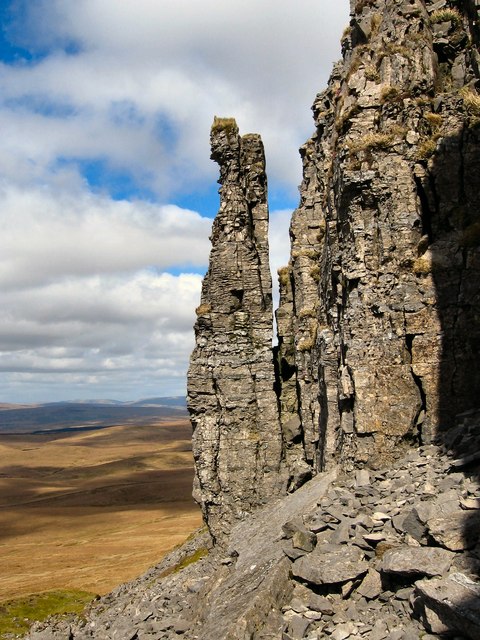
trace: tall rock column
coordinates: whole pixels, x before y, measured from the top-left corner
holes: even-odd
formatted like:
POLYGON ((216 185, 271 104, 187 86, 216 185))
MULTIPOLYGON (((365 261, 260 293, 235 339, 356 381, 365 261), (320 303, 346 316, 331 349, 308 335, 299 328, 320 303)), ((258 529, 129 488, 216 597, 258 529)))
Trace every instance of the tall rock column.
POLYGON ((283 442, 278 413, 272 345, 272 289, 269 267, 267 186, 263 145, 258 135, 239 136, 235 120, 215 118, 211 133, 212 157, 220 166, 220 208, 212 228, 210 264, 202 286, 201 304, 197 309, 196 346, 192 355, 188 376, 188 405, 193 426, 193 449, 196 472, 194 496, 200 504, 212 535, 219 542, 229 531, 233 523, 255 507, 284 492, 287 480, 283 458, 283 442))

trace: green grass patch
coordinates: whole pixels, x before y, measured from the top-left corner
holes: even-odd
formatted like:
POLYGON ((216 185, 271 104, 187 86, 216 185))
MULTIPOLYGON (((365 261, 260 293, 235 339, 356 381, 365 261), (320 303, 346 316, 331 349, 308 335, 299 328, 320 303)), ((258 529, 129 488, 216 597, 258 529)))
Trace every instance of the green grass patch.
POLYGON ((316 265, 310 269, 310 277, 317 283, 321 282, 320 281, 321 275, 321 270, 319 266, 316 265))
POLYGON ((191 565, 195 563, 208 555, 208 549, 204 548, 200 548, 190 555, 189 555, 184 558, 175 566, 174 571, 178 572, 191 565))
POLYGON ((416 275, 429 275, 432 271, 432 264, 431 257, 427 256, 421 256, 414 261, 413 266, 413 270, 416 275))
POLYGON ((369 133, 354 141, 349 142, 348 146, 351 153, 356 153, 363 151, 374 149, 379 149, 386 150, 393 146, 396 137, 390 133, 387 134, 383 133, 369 133))
POLYGON ((387 85, 382 88, 380 98, 380 102, 383 104, 387 102, 395 99, 399 96, 400 92, 399 92, 398 88, 390 85, 387 85))
POLYGON ((279 283, 284 287, 286 287, 289 283, 291 274, 291 270, 290 266, 283 266, 278 269, 277 272, 279 283))
POLYGON ((201 316, 209 314, 211 311, 211 304, 207 303, 203 303, 198 306, 195 310, 197 316, 201 316))
POLYGON ((425 120, 429 123, 429 125, 432 131, 434 131, 438 130, 441 126, 443 122, 443 119, 441 115, 429 112, 424 115, 425 120))
POLYGON ((435 133, 427 139, 423 139, 417 148, 416 155, 417 160, 428 160, 435 153, 437 146, 437 142, 440 137, 440 133, 435 133))
POLYGON ((451 8, 445 8, 433 12, 430 19, 433 24, 437 23, 448 22, 452 22, 455 27, 460 26, 462 22, 462 17, 458 10, 451 8))
POLYGON ((299 319, 308 318, 316 318, 317 314, 316 310, 313 308, 304 308, 302 309, 301 309, 298 315, 299 319))
POLYGON ((192 553, 186 556, 175 565, 161 572, 159 579, 179 572, 190 565, 195 563, 208 555, 209 551, 206 547, 202 547, 192 553))
POLYGON ((225 131, 227 135, 238 135, 239 130, 235 118, 221 118, 214 115, 214 121, 211 128, 211 133, 218 133, 222 131, 225 131))
POLYGON ((88 592, 73 590, 54 590, 37 594, 33 594, 16 599, 0 602, 0 639, 10 638, 14 635, 25 634, 35 621, 43 621, 52 615, 81 614, 87 605, 95 599, 96 595, 88 592))
POLYGON ((475 116, 480 116, 480 95, 479 95, 469 87, 465 87, 461 89, 460 94, 463 100, 464 105, 468 112, 475 116))

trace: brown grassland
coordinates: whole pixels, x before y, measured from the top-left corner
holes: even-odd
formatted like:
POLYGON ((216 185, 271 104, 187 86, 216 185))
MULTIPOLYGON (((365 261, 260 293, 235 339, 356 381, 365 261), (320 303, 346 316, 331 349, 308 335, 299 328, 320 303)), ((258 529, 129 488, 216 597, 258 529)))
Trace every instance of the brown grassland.
POLYGON ((52 589, 79 589, 102 595, 123 582, 138 576, 201 525, 200 511, 191 498, 193 464, 190 444, 191 428, 186 418, 104 428, 94 431, 66 431, 61 433, 0 435, 0 555, 3 561, 0 576, 0 601, 52 589))

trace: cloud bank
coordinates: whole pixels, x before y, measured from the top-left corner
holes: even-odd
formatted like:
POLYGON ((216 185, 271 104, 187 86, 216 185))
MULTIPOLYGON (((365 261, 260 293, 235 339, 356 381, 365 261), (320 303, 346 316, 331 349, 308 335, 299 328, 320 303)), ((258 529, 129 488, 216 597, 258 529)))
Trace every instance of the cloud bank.
POLYGON ((2 294, 0 313, 0 378, 3 398, 28 401, 82 397, 88 396, 123 397, 129 388, 131 394, 152 395, 177 393, 182 389, 188 355, 193 345, 192 326, 195 307, 198 303, 201 280, 201 274, 190 273, 195 267, 203 269, 208 251, 208 235, 211 221, 194 212, 171 205, 162 206, 139 202, 114 201, 84 193, 54 194, 42 190, 22 192, 10 187, 0 193, 2 208, 2 232, 0 236, 0 287, 2 294), (167 272, 180 267, 186 272, 177 275, 167 272))
POLYGON ((289 209, 295 201, 301 171, 297 149, 313 128, 308 105, 324 86, 333 61, 339 56, 339 36, 348 16, 348 0, 231 0, 221 3, 216 0, 12 0, 2 11, 3 40, 0 44, 0 202, 1 222, 0 245, 0 400, 22 402, 86 397, 115 397, 125 399, 184 392, 188 356, 193 345, 192 324, 208 257, 210 224, 218 204, 215 183, 218 169, 209 159, 209 129, 214 115, 235 116, 242 132, 261 132, 266 148, 272 207, 272 246, 275 268, 287 260, 289 209))

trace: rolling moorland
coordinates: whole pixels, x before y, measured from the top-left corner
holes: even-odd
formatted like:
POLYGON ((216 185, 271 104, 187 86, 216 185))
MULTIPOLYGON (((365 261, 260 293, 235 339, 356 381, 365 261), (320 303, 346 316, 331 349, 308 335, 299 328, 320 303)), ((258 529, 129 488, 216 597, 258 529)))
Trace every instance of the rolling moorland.
POLYGON ((190 440, 191 428, 185 409, 176 399, 170 399, 170 406, 161 398, 140 403, 74 403, 62 403, 32 407, 4 405, 0 408, 0 545, 3 568, 0 578, 0 601, 52 589, 76 589, 102 595, 123 581, 130 579, 158 561, 168 550, 180 543, 201 524, 200 513, 191 496, 193 469, 190 440))

